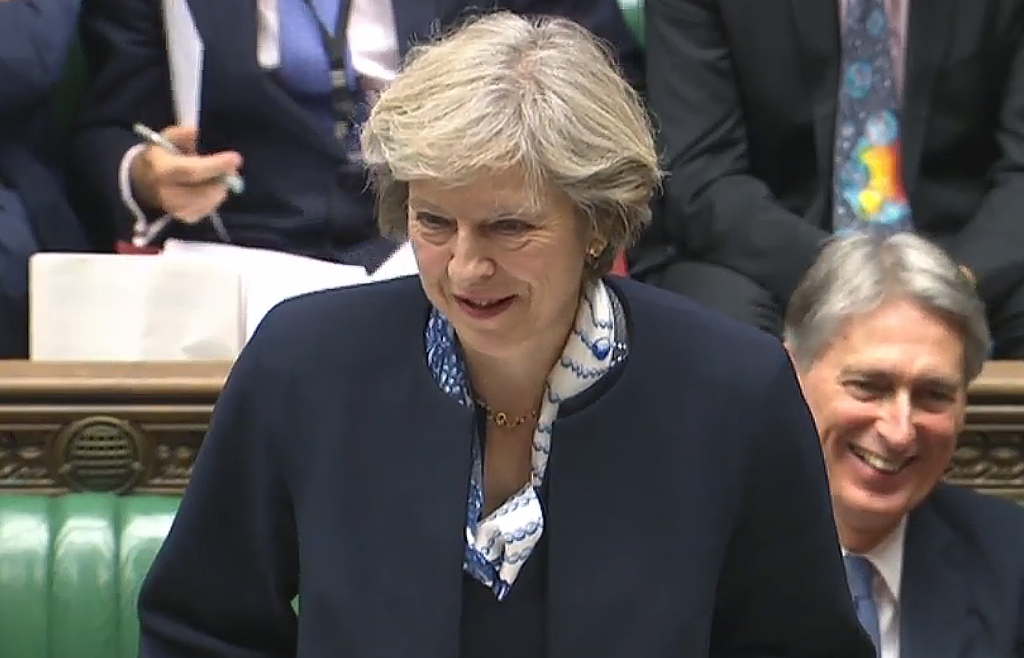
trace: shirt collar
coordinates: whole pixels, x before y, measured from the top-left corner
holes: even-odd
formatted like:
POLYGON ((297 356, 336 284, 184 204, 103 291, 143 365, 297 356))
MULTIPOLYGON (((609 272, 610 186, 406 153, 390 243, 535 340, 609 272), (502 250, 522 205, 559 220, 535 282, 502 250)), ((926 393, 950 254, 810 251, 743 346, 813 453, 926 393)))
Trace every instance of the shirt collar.
MULTIPOLYGON (((895 602, 900 602, 901 584, 904 546, 906 530, 906 517, 904 517, 893 531, 875 547, 863 554, 875 568, 880 576, 883 583, 895 602)), ((843 548, 843 556, 849 555, 849 551, 843 548)))

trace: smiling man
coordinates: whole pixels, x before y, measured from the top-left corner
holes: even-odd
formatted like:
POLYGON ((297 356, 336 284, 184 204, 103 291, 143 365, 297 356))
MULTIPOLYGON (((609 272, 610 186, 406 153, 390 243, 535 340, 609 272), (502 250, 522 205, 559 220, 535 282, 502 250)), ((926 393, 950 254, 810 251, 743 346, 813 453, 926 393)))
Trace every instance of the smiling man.
POLYGON ((796 291, 785 319, 785 337, 820 435, 831 486, 836 521, 858 617, 878 649, 880 658, 978 658, 1024 656, 1024 510, 1012 503, 939 482, 952 457, 964 421, 967 385, 978 375, 992 345, 983 306, 971 282, 939 248, 912 234, 884 237, 858 234, 830 242, 796 291))

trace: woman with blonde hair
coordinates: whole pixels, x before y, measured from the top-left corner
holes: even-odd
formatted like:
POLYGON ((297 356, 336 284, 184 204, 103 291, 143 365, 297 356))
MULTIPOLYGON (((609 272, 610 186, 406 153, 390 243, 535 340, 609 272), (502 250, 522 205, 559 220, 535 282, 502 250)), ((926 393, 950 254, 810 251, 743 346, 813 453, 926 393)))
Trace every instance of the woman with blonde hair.
POLYGON ((399 77, 377 102, 362 134, 364 160, 373 174, 383 232, 412 240, 420 277, 320 293, 285 302, 269 314, 240 358, 223 392, 178 517, 140 595, 143 658, 292 656, 319 657, 606 658, 728 656, 871 656, 848 597, 817 437, 784 349, 767 336, 703 312, 679 297, 605 274, 613 258, 649 220, 648 205, 660 176, 647 115, 599 42, 573 22, 490 14, 412 53, 399 77))

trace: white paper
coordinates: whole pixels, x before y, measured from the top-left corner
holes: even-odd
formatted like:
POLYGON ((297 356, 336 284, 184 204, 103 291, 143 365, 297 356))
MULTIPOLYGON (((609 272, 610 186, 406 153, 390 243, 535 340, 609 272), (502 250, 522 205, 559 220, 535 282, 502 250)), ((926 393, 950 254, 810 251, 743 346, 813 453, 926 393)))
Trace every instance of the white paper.
POLYGON ((371 281, 383 281, 406 276, 418 274, 418 266, 413 249, 410 242, 407 241, 394 253, 369 277, 371 281))
MULTIPOLYGON (((198 127, 200 106, 204 46, 195 24, 186 0, 163 0, 163 12, 173 106, 177 125, 198 127)), ((161 130, 163 126, 152 126, 156 130, 161 130)))
POLYGON ((408 243, 398 250, 370 277, 363 267, 335 263, 281 252, 226 244, 169 240, 164 245, 162 256, 188 255, 207 258, 229 268, 240 275, 243 287, 245 336, 247 341, 270 309, 285 299, 326 289, 359 285, 417 273, 416 265, 412 250, 408 243))
POLYGON ((40 361, 143 361, 234 360, 244 342, 242 285, 240 275, 214 260, 183 255, 165 258, 148 255, 42 253, 30 260, 30 359, 40 361))

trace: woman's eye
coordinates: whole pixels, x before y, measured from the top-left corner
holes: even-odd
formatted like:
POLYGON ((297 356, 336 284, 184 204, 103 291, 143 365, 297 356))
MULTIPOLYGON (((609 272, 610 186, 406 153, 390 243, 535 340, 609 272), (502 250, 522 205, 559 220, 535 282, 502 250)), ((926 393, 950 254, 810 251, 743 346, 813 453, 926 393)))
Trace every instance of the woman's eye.
POLYGON ((427 213, 417 213, 416 216, 417 221, 425 228, 433 230, 438 230, 448 228, 451 223, 448 219, 435 215, 427 213))
POLYGON ((504 219, 493 223, 492 228, 498 232, 505 234, 515 234, 524 232, 530 229, 531 225, 522 220, 514 219, 504 219))

